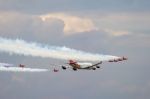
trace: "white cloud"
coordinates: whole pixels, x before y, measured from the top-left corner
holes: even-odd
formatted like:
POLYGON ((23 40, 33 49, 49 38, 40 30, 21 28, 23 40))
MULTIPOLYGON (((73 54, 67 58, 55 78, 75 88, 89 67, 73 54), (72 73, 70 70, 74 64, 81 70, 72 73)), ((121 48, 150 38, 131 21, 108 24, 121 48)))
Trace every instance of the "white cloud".
POLYGON ((109 35, 107 36, 116 37, 124 36, 137 33, 145 35, 144 33, 147 33, 149 30, 150 21, 149 18, 150 14, 142 13, 144 14, 133 14, 129 13, 115 14, 111 14, 101 15, 97 14, 85 15, 89 17, 79 17, 84 15, 77 16, 75 15, 71 15, 64 13, 53 13, 42 15, 32 15, 23 13, 13 12, 6 12, 0 11, 0 35, 3 36, 9 36, 7 37, 14 36, 15 38, 16 34, 18 37, 22 36, 27 37, 27 35, 32 35, 36 38, 42 39, 45 40, 45 38, 49 39, 49 36, 54 37, 58 36, 70 35, 80 33, 84 33, 93 31, 95 30, 100 32, 98 33, 106 33, 109 35))
POLYGON ((131 33, 131 32, 120 30, 113 30, 109 29, 105 29, 103 30, 111 36, 119 37, 120 36, 130 35, 131 33))
POLYGON ((40 17, 44 22, 48 20, 46 19, 54 19, 52 18, 62 20, 64 22, 64 26, 65 25, 63 30, 66 35, 74 34, 77 33, 86 32, 90 31, 95 30, 97 29, 92 20, 88 18, 82 18, 77 16, 73 16, 62 13, 52 13, 54 14, 41 15, 40 17))
POLYGON ((150 31, 149 27, 150 25, 150 14, 148 13, 108 13, 104 14, 99 14, 98 16, 98 14, 92 18, 94 22, 99 29, 100 30, 103 32, 107 33, 110 36, 115 37, 128 35, 133 34, 138 34, 136 33, 142 34, 146 33, 150 31))
POLYGON ((31 16, 25 15, 20 13, 14 12, 4 12, 0 11, 0 34, 3 35, 10 35, 12 36, 17 35, 21 32, 23 28, 21 27, 25 27, 27 23, 31 16))
POLYGON ((12 37, 23 38, 21 37, 28 39, 36 39, 44 41, 49 41, 53 39, 56 40, 56 38, 59 39, 63 34, 63 29, 64 25, 63 22, 57 19, 51 19, 46 21, 48 22, 43 22, 37 15, 33 15, 22 13, 17 12, 13 11, 8 12, 0 11, 0 36, 5 37, 12 37))

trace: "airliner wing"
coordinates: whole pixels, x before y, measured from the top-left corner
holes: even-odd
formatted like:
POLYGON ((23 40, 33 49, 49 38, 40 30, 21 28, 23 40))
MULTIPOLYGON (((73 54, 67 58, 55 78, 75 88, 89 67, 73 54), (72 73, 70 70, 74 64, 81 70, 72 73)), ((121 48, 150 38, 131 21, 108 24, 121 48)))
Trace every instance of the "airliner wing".
POLYGON ((102 64, 102 61, 101 61, 98 63, 94 64, 91 66, 89 67, 98 66, 100 64, 102 64))
POLYGON ((100 67, 97 65, 102 64, 102 61, 100 61, 100 62, 92 65, 84 68, 85 69, 91 68, 96 66, 100 67))

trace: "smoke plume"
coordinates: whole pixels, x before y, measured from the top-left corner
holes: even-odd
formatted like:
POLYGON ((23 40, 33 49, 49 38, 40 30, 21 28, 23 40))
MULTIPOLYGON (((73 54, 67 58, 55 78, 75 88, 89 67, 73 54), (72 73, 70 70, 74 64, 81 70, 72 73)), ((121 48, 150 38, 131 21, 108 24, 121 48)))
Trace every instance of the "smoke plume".
POLYGON ((44 69, 32 68, 28 68, 14 67, 8 67, 0 66, 0 71, 4 71, 13 72, 47 72, 48 70, 49 69, 44 69))
POLYGON ((65 47, 52 46, 39 44, 40 43, 31 42, 27 42, 23 40, 19 39, 14 40, 10 39, 2 38, 0 36, 0 52, 6 52, 6 53, 22 55, 27 56, 39 57, 46 58, 51 58, 67 60, 71 59, 75 60, 84 61, 106 61, 112 59, 118 58, 120 57, 108 55, 96 54, 89 53, 73 49, 65 47))

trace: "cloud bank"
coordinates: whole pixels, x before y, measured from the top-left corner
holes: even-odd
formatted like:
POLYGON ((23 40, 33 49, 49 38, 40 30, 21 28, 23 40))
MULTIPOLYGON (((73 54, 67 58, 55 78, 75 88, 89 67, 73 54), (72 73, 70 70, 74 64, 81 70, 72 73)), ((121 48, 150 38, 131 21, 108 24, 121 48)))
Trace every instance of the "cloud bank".
POLYGON ((91 19, 87 18, 78 17, 76 16, 72 16, 67 14, 61 13, 52 13, 54 14, 41 15, 40 17, 44 23, 46 21, 49 19, 58 19, 64 22, 64 28, 63 30, 66 35, 67 35, 83 32, 87 32, 95 30, 97 30, 96 26, 94 24, 91 19))
POLYGON ((149 18, 150 14, 146 13, 136 14, 138 13, 132 13, 134 14, 129 13, 125 13, 117 14, 119 13, 113 14, 99 14, 87 16, 83 15, 71 15, 67 13, 63 12, 59 13, 52 13, 46 14, 32 15, 23 13, 15 12, 2 12, 1 10, 0 15, 0 32, 1 36, 11 37, 15 37, 16 35, 19 37, 28 37, 45 40, 45 39, 48 40, 50 36, 56 39, 62 38, 63 37, 67 35, 71 36, 72 35, 83 33, 87 33, 98 32, 102 34, 107 34, 112 37, 117 37, 124 36, 136 33, 141 33, 141 31, 147 33, 148 30, 149 32, 149 22, 150 22, 149 18))

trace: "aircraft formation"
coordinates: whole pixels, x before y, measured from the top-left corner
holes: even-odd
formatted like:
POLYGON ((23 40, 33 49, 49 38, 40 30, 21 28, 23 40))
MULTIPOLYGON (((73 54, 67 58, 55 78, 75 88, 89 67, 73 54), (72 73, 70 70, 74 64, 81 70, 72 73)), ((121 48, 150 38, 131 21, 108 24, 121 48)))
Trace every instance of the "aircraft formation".
MULTIPOLYGON (((70 68, 74 71, 81 70, 95 70, 99 68, 101 68, 100 64, 101 65, 104 61, 100 61, 94 64, 89 62, 80 62, 73 60, 68 60, 67 64, 66 62, 65 65, 61 65, 62 70, 66 70, 66 69, 70 68)), ((20 72, 18 71, 23 72, 44 72, 46 71, 59 72, 59 69, 53 68, 52 70, 48 69, 31 68, 26 68, 26 66, 22 64, 20 64, 16 67, 12 65, 14 64, 2 63, 0 63, 0 71, 10 71, 14 72, 16 71, 20 72)), ((118 57, 116 58, 115 59, 113 58, 106 61, 108 62, 117 62, 126 60, 129 58, 123 57, 118 57)))
MULTIPOLYGON (((95 70, 102 67, 100 65, 105 62, 117 62, 127 60, 127 58, 125 57, 120 57, 116 56, 99 54, 87 52, 70 48, 63 46, 55 46, 42 44, 35 42, 28 42, 24 40, 20 39, 11 39, 0 37, 0 42, 1 40, 0 47, 0 52, 4 53, 10 53, 18 55, 28 56, 44 58, 50 58, 63 60, 67 60, 67 63, 61 64, 51 69, 44 69, 30 68, 26 68, 25 65, 23 65, 21 64, 16 67, 15 68, 12 64, 4 63, 0 63, 0 71, 51 71, 56 72, 60 71, 56 68, 59 67, 61 68, 61 70, 65 70, 69 68, 74 71, 81 70, 95 70)), ((50 67, 52 67, 51 65, 50 67)))
MULTIPOLYGON (((79 62, 72 60, 68 60, 70 61, 66 64, 69 64, 69 66, 62 66, 62 69, 65 70, 68 68, 71 68, 75 71, 79 70, 77 69, 88 70, 96 70, 96 68, 101 68, 100 65, 101 63, 102 65, 103 61, 101 61, 97 63, 93 64, 88 62, 79 62)), ((117 62, 126 60, 129 58, 123 57, 119 57, 119 58, 108 60, 108 62, 117 62)))

